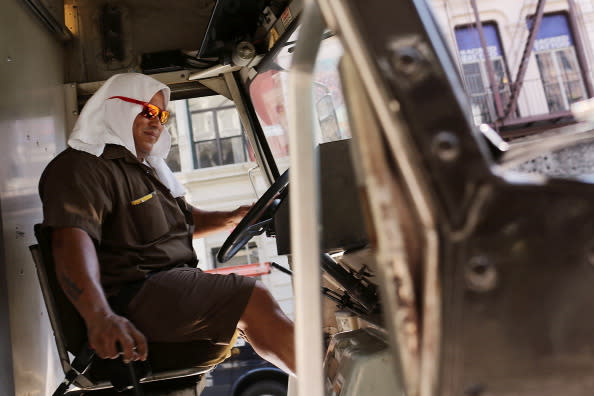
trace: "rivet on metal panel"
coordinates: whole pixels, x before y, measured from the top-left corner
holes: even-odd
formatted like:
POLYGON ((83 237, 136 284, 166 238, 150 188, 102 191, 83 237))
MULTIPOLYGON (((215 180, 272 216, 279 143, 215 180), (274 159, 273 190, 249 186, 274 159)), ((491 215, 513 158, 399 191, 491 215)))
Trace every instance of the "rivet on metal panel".
POLYGON ((393 112, 399 112, 400 110, 400 102, 394 99, 394 100, 389 101, 388 105, 390 110, 393 112))
POLYGON ((234 65, 241 66, 247 66, 254 57, 256 53, 254 45, 252 43, 245 41, 241 41, 243 42, 238 43, 234 49, 232 55, 232 60, 234 65))
POLYGON ((458 156, 460 152, 460 146, 459 141, 457 136, 451 132, 446 131, 442 131, 437 134, 434 138, 432 142, 432 152, 436 155, 443 161, 449 162, 455 160, 458 156))
POLYGON ((415 35, 411 35, 393 40, 389 43, 389 48, 391 52, 391 58, 390 63, 394 69, 400 76, 398 83, 403 84, 409 87, 422 81, 430 75, 431 71, 431 52, 428 46, 421 37, 415 35))
POLYGON ((477 292, 487 292, 492 290, 497 286, 498 276, 495 266, 487 256, 475 256, 470 259, 467 264, 464 273, 467 288, 477 292))
POLYGON ((416 73, 420 63, 422 59, 421 53, 416 48, 412 47, 403 47, 394 49, 393 62, 393 66, 399 71, 408 75, 411 75, 416 73))

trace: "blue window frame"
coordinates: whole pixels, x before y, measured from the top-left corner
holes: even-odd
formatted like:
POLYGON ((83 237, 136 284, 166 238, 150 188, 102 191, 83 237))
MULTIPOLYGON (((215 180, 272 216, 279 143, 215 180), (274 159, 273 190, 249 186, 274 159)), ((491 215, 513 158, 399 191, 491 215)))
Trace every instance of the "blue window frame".
MULTIPOLYGON (((473 116, 476 124, 493 122, 497 117, 493 97, 493 93, 489 83, 486 64, 486 58, 481 43, 478 29, 474 25, 470 26, 455 27, 455 36, 466 90, 471 102, 473 116)), ((510 94, 508 73, 504 55, 496 24, 491 21, 482 23, 488 54, 493 66, 498 91, 503 105, 507 103, 510 94)))

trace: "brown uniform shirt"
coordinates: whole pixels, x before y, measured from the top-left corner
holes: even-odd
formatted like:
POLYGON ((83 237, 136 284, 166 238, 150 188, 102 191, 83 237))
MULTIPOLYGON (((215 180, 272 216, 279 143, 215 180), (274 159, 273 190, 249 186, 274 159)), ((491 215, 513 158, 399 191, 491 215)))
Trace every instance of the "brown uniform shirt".
POLYGON ((100 266, 101 282, 108 296, 117 293, 121 285, 133 281, 144 279, 148 273, 187 264, 194 266, 198 263, 192 245, 193 222, 190 207, 183 198, 174 198, 167 187, 158 180, 151 168, 142 164, 125 147, 108 144, 100 157, 70 148, 62 152, 48 165, 41 178, 39 189, 43 205, 44 227, 77 227, 87 232, 95 242, 100 266))

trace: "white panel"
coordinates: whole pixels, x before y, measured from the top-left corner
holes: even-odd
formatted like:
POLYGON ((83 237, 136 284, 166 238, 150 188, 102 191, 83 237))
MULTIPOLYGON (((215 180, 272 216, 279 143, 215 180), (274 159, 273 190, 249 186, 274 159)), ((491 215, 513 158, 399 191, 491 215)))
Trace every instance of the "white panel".
MULTIPOLYGON (((14 370, 14 394, 21 396, 51 394, 63 376, 58 360, 49 323, 28 246, 34 243, 33 225, 42 219, 37 189, 39 177, 44 167, 55 154, 64 147, 64 109, 62 53, 62 46, 19 0, 4 0, 0 17, 0 81, 3 91, 0 101, 0 191, 4 257, 0 258, 1 270, 6 273, 9 310, 8 320, 12 344, 12 366, 14 370)), ((13 393, 9 373, 0 372, 0 394, 9 395, 13 393)), ((0 348, 1 368, 10 365, 10 353, 0 348)), ((6 322, 2 316, 0 323, 6 322)))

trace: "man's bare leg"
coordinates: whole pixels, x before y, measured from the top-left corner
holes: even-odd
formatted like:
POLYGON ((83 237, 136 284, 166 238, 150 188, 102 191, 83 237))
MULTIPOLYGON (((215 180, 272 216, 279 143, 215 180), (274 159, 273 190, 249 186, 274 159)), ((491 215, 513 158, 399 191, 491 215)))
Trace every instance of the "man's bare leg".
POLYGON ((265 286, 261 282, 257 281, 245 310, 238 324, 238 328, 245 333, 248 340, 256 352, 262 357, 288 373, 295 375, 294 327, 292 321, 286 316, 265 286))

